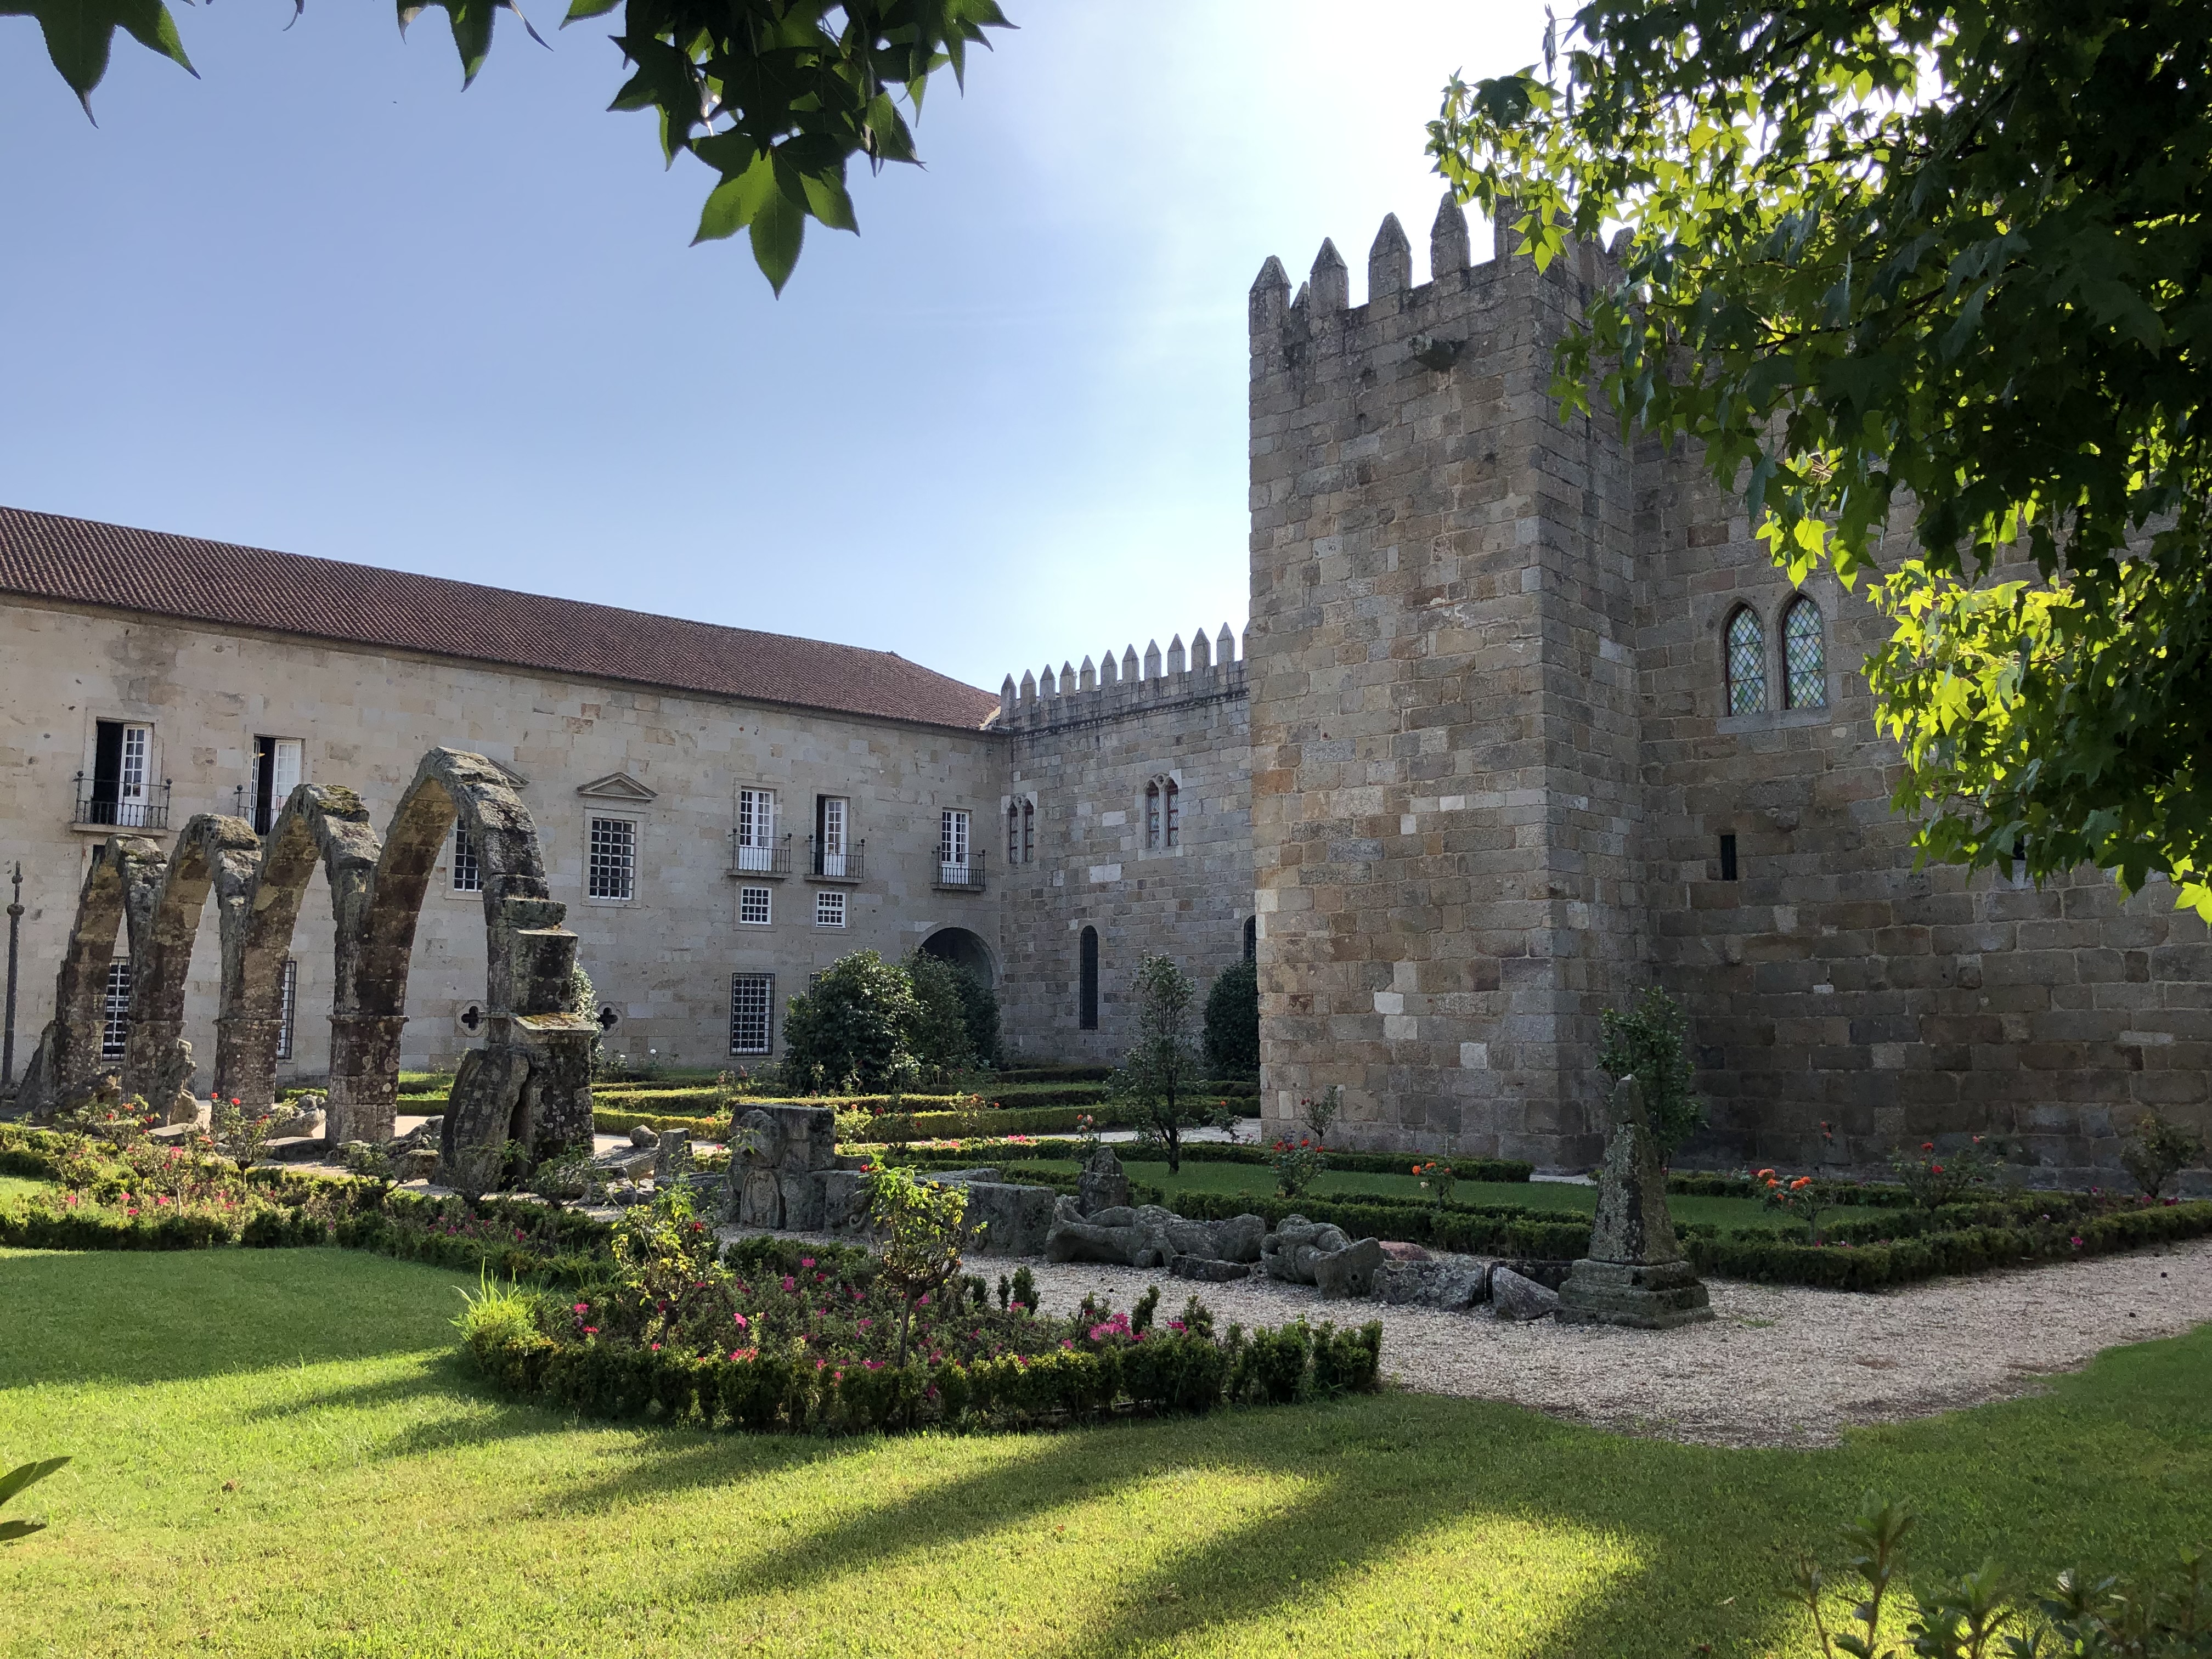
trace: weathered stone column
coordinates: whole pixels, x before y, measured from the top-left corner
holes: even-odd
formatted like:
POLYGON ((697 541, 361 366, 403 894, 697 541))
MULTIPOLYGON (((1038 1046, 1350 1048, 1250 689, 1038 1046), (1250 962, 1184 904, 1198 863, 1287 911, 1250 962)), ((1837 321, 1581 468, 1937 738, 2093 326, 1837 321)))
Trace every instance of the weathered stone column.
POLYGON ((1575 1262, 1559 1293, 1559 1318, 1565 1323, 1604 1323, 1644 1328, 1667 1328, 1713 1319, 1707 1291, 1682 1254, 1667 1203, 1663 1169, 1639 1084, 1634 1077, 1624 1077, 1611 1094, 1612 1133, 1599 1170, 1599 1199, 1589 1255, 1575 1262))
POLYGON ((348 1012, 331 1014, 331 1057, 325 1135, 334 1146, 350 1140, 382 1141, 394 1135, 398 1060, 405 1016, 348 1012))

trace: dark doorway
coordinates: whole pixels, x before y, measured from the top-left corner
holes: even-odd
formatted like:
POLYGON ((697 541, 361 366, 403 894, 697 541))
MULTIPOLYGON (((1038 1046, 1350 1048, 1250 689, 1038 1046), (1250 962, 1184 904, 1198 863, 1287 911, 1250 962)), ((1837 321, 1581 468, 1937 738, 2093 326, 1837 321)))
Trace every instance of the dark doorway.
POLYGON ((987 988, 994 985, 995 978, 988 948, 979 936, 966 928, 945 927, 932 933, 922 943, 921 951, 963 969, 987 988))

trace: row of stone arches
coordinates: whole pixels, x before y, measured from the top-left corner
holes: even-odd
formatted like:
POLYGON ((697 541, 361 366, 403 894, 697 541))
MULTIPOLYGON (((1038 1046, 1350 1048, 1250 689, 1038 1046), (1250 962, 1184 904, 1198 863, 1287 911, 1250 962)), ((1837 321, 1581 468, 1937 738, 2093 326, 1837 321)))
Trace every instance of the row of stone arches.
POLYGON ((260 1109, 273 1101, 283 979, 301 902, 319 867, 330 885, 334 981, 327 1133, 333 1143, 392 1135, 408 978, 417 917, 440 849, 457 821, 469 832, 482 868, 489 969, 483 1047, 465 1056, 446 1115, 442 1152, 448 1179, 487 1185, 508 1141, 536 1156, 589 1137, 591 1019, 568 1010, 577 939, 562 926, 566 907, 550 898, 533 821, 501 771, 484 757, 441 747, 426 754, 380 841, 358 795, 347 788, 308 783, 295 788, 264 839, 240 818, 204 813, 185 825, 171 854, 143 837, 113 836, 95 849, 58 978, 55 1010, 26 1075, 21 1098, 33 1115, 49 1115, 90 1095, 100 1085, 105 978, 119 933, 126 938, 132 970, 123 1089, 164 1108, 190 1083, 195 1064, 183 1033, 185 985, 207 902, 216 902, 222 958, 213 1092, 260 1109))

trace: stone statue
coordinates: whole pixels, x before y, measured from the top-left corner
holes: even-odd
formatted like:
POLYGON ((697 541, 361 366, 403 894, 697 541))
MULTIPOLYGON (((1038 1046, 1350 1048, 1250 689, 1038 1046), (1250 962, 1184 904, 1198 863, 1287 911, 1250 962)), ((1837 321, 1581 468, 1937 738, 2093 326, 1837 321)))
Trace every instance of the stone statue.
POLYGON ((1080 1172, 1076 1207, 1086 1217, 1102 1210, 1128 1206, 1131 1186, 1119 1159, 1110 1148, 1102 1144, 1091 1155, 1080 1172))
POLYGON ((1386 1259, 1381 1243, 1373 1237, 1353 1241, 1340 1227, 1291 1214, 1262 1241, 1260 1261, 1263 1273, 1283 1282, 1312 1284, 1329 1296, 1366 1295, 1371 1291, 1376 1273, 1386 1259))
POLYGON ((1214 1261, 1251 1263, 1259 1260, 1265 1224, 1261 1218, 1250 1214, 1218 1222, 1193 1221, 1158 1206, 1103 1208, 1085 1218, 1073 1198, 1060 1197, 1043 1243, 1047 1259, 1056 1261, 1097 1261, 1146 1268, 1166 1268, 1182 1256, 1214 1261))
POLYGON ((1644 1328, 1668 1328, 1714 1318, 1707 1291, 1683 1256, 1667 1206, 1663 1169, 1639 1083, 1632 1076, 1621 1078, 1610 1096, 1611 1133, 1598 1174, 1599 1197, 1589 1257, 1576 1261, 1559 1291, 1559 1319, 1566 1323, 1606 1323, 1644 1328))

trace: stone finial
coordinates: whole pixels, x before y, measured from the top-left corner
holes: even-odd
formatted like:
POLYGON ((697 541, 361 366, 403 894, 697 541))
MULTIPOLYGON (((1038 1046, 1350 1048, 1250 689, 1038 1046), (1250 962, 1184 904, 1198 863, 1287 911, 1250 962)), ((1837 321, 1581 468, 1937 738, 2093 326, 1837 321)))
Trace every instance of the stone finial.
POLYGON ((1024 706, 1033 708, 1036 700, 1037 690, 1036 679, 1031 672, 1024 671, 1020 684, 1020 699, 1024 706))
POLYGON ((1093 659, 1087 654, 1079 669, 1079 689, 1085 693, 1094 690, 1098 683, 1093 659))
POLYGON ((1465 213, 1458 203, 1455 192, 1446 191, 1432 225, 1431 271, 1432 281, 1467 270, 1470 264, 1470 233, 1465 213))
POLYGON ((1040 694, 1042 697, 1048 699, 1057 696, 1058 691, 1054 671, 1048 663, 1043 669, 1039 678, 1038 684, 1040 694))
POLYGON ((1010 672, 1003 681, 1000 695, 1002 720, 1011 717, 1015 711, 1017 695, 1017 685, 1010 672))
POLYGON ((1143 659, 1143 678, 1148 682, 1158 679, 1162 672, 1162 660, 1160 650, 1155 639, 1148 641, 1148 646, 1143 659))
POLYGON ((1284 318, 1291 289, 1285 270, 1277 258, 1271 254, 1265 261, 1250 290, 1249 303, 1249 326, 1251 335, 1257 337, 1279 325, 1284 318))
POLYGON ((1102 686, 1109 686, 1117 684, 1119 678, 1118 659, 1115 653, 1109 648, 1103 653, 1099 674, 1099 682, 1102 686))
POLYGON ((1310 288, 1314 313, 1326 315, 1345 311, 1349 306, 1348 271, 1341 257, 1330 240, 1325 238, 1311 268, 1310 288))
POLYGON ((1210 668, 1212 660, 1210 643, 1205 630, 1201 628, 1193 633, 1190 648, 1190 665, 1193 671, 1201 671, 1210 668))
POLYGON ((1121 679, 1125 682, 1137 682, 1140 678, 1137 656, 1133 645, 1125 648, 1121 660, 1121 679))
POLYGON ((1401 294, 1411 286, 1410 245, 1395 212, 1385 216, 1369 254, 1369 303, 1384 295, 1401 294))
POLYGON ((1180 675, 1186 671, 1185 647, 1179 633, 1172 637, 1165 659, 1165 672, 1171 675, 1180 675))
POLYGON ((1220 665, 1226 665, 1237 660, 1237 640, 1229 627, 1225 623, 1220 629, 1215 642, 1215 661, 1220 665))
POLYGON ((1065 696, 1074 695, 1078 688, 1076 671, 1072 663, 1064 661, 1060 670, 1059 681, 1060 696, 1065 696))

